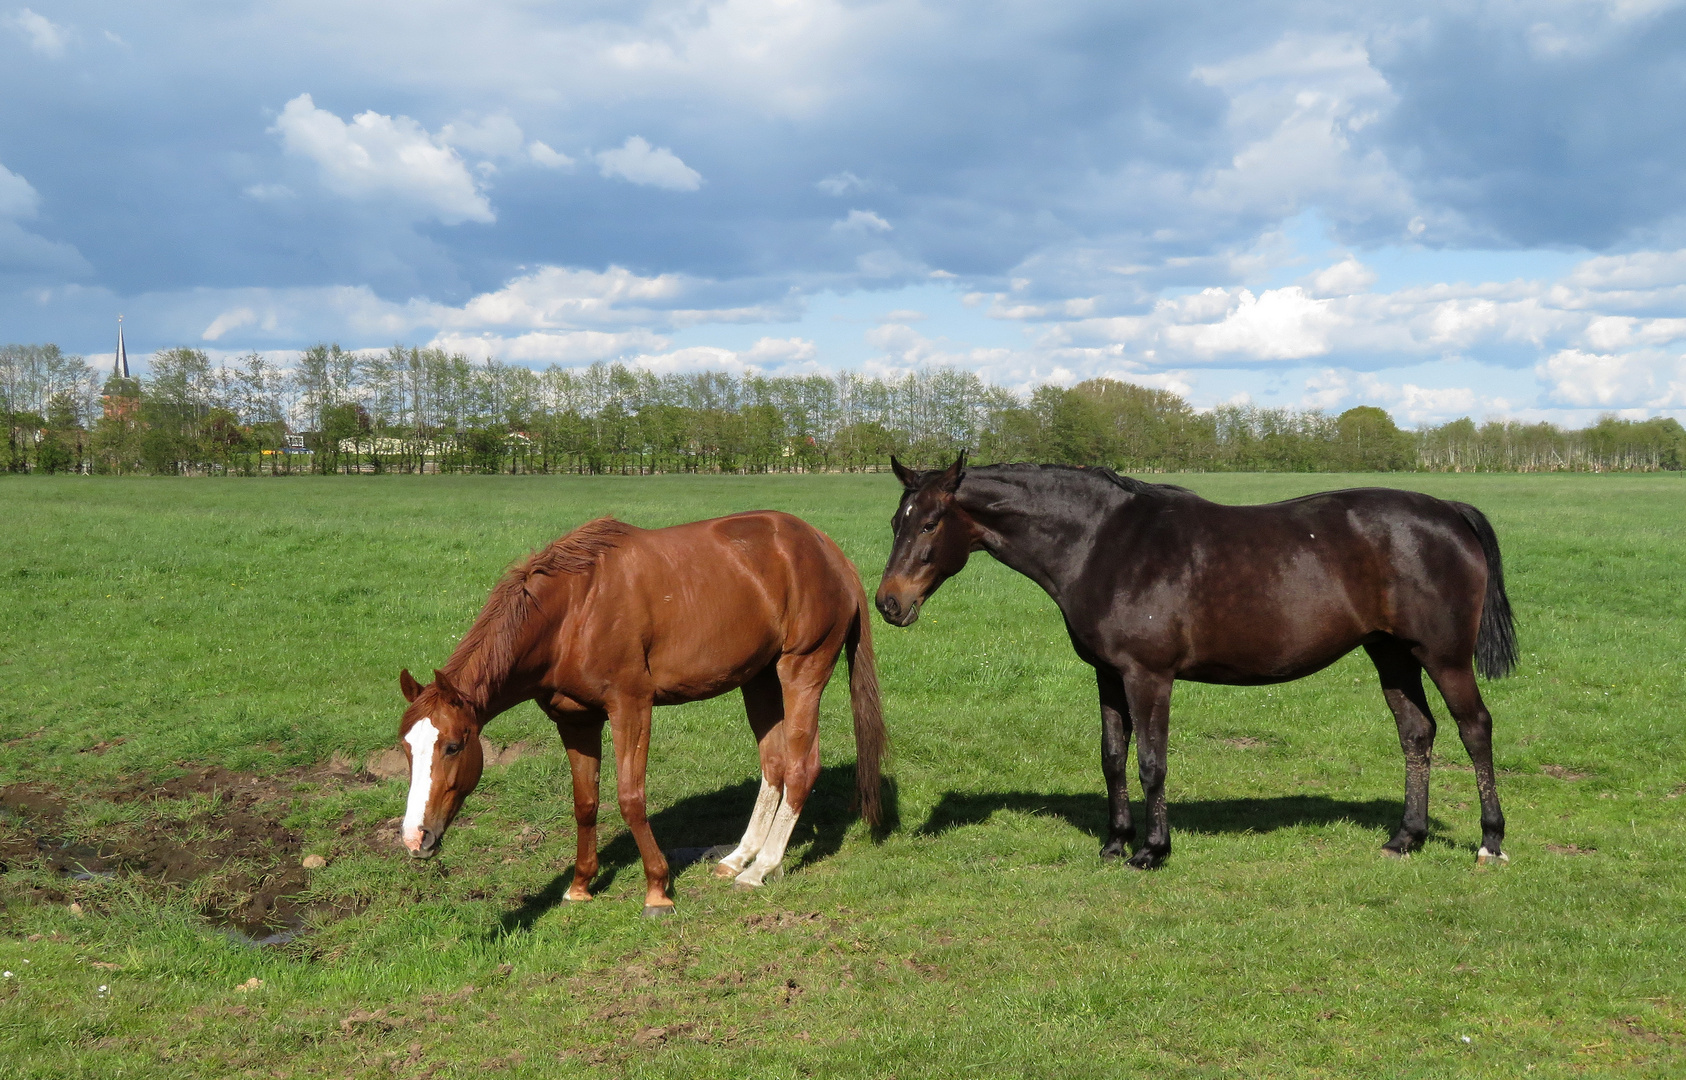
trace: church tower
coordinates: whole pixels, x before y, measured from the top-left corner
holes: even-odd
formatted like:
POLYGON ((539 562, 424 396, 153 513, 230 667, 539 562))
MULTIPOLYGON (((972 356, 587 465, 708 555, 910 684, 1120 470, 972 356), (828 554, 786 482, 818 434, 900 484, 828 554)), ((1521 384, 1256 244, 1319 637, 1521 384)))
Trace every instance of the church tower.
POLYGON ((102 395, 103 409, 105 417, 125 420, 134 418, 138 415, 140 392, 139 384, 131 376, 127 358, 122 325, 123 316, 118 315, 118 338, 112 373, 105 386, 102 395))
POLYGON ((126 380, 131 378, 127 359, 122 326, 123 317, 120 313, 118 317, 118 339, 114 362, 113 377, 126 380))

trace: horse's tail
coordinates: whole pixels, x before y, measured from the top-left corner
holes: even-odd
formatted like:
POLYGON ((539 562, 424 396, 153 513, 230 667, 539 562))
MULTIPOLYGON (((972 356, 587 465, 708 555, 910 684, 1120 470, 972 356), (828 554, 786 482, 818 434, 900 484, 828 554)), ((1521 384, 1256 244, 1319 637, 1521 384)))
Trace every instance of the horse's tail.
POLYGON ((869 609, 862 589, 858 594, 857 609, 845 643, 850 679, 850 691, 857 756, 855 769, 858 807, 862 817, 875 828, 883 824, 883 807, 881 799, 881 769, 888 742, 883 716, 871 634, 869 609))
POLYGON ((1503 677, 1515 667, 1518 655, 1512 611, 1505 588, 1500 549, 1496 536, 1488 520, 1482 512, 1472 505, 1454 502, 1450 504, 1470 526, 1479 540, 1488 569, 1486 589, 1476 643, 1476 667, 1481 676, 1491 679, 1503 677))

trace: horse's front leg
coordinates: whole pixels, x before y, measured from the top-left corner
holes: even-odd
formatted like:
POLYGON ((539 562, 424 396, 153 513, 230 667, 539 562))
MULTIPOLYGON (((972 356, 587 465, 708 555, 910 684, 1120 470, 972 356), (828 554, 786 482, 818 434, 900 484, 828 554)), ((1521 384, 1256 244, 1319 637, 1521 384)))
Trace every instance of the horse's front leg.
POLYGON ((1100 700, 1102 731, 1101 744, 1102 767, 1108 790, 1108 834, 1099 855, 1104 859, 1119 858, 1129 854, 1135 837, 1127 790, 1128 755, 1131 733, 1129 708, 1122 681, 1116 673, 1096 667, 1096 675, 1100 700))
POLYGON ((1169 711, 1172 679, 1168 674, 1134 671, 1124 679, 1128 708, 1137 743, 1138 763, 1148 821, 1146 842, 1128 861, 1128 865, 1141 870, 1158 866, 1169 853, 1171 847, 1165 784, 1167 769, 1169 711))
POLYGON ((569 757, 576 828, 576 856, 573 881, 565 896, 568 901, 579 902, 592 900, 589 886, 598 868, 597 832, 603 715, 592 717, 557 718, 557 725, 569 757))
POLYGON ((623 818, 639 849, 646 877, 645 916, 654 917, 670 914, 674 903, 668 895, 668 864, 655 840, 646 816, 646 772, 651 723, 651 699, 623 699, 609 707, 609 720, 612 728, 616 760, 618 804, 623 818))

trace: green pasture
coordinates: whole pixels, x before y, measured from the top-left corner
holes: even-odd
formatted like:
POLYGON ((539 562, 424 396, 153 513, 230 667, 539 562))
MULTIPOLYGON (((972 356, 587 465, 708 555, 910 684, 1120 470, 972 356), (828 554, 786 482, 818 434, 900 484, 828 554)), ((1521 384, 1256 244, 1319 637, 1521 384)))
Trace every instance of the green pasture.
MULTIPOLYGON (((1302 682, 1256 690, 1179 684, 1171 714, 1171 860, 1150 874, 1097 860, 1104 810, 1094 681, 1069 648, 1056 608, 1033 584, 978 555, 906 631, 875 624, 900 824, 879 840, 845 813, 853 753, 844 679, 827 693, 822 731, 827 771, 777 883, 740 894, 693 864, 676 878, 677 917, 641 919, 641 875, 606 781, 605 872, 594 903, 558 904, 574 849, 566 760, 538 710, 526 705, 489 726, 494 742, 542 741, 544 751, 489 772, 436 861, 420 865, 369 839, 403 808, 404 784, 323 780, 303 767, 364 758, 395 740, 401 666, 423 673, 442 662, 509 561, 601 513, 651 527, 762 506, 798 513, 836 538, 875 587, 897 490, 888 475, 748 477, 345 477, 220 480, 0 478, 0 786, 31 782, 67 806, 54 836, 86 845, 182 828, 216 839, 222 795, 126 800, 113 794, 208 766, 293 779, 285 820, 327 864, 307 877, 316 928, 284 944, 260 949, 203 918, 209 878, 170 885, 147 873, 71 879, 26 856, 8 859, 0 892, 0 1077, 757 1077, 1678 1076, 1686 1074, 1686 686, 1686 483, 1674 476, 1198 475, 1180 481, 1219 501, 1259 501, 1377 481, 1475 502, 1501 537, 1523 659, 1514 677, 1487 685, 1512 864, 1478 870, 1475 780, 1443 708, 1427 849, 1404 861, 1379 854, 1402 809, 1403 764, 1392 722, 1362 653, 1302 682)), ((657 711, 649 780, 657 839, 674 850, 736 840, 755 794, 755 748, 736 696, 657 711)), ((0 820, 15 853, 32 823, 15 813, 0 820)))

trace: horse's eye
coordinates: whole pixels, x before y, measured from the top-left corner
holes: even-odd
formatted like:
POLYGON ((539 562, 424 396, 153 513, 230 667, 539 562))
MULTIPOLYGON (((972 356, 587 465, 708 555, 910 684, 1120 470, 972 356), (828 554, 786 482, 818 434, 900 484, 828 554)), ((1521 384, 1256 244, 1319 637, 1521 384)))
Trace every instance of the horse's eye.
POLYGON ((444 745, 444 751, 447 756, 455 755, 463 749, 463 742, 453 742, 444 745))
POLYGON ((922 526, 921 533, 928 533, 934 530, 937 525, 937 520, 934 519, 927 522, 922 526))

